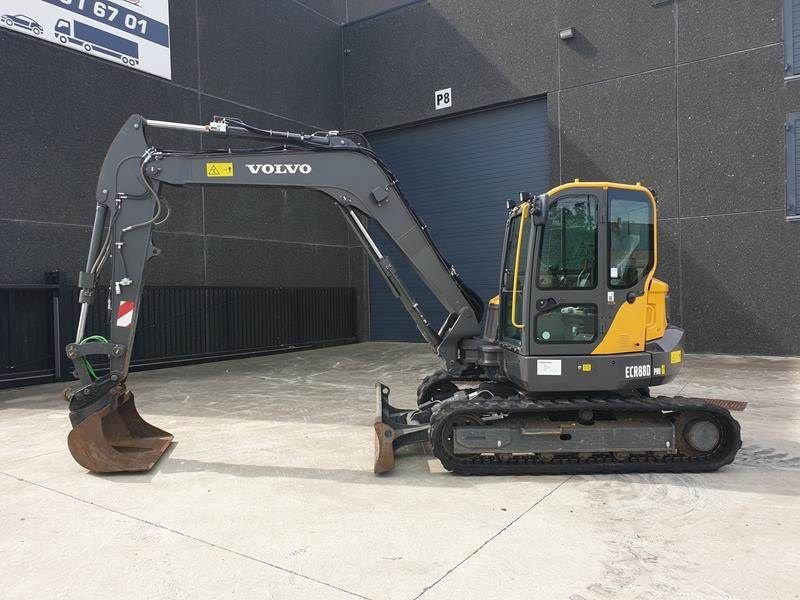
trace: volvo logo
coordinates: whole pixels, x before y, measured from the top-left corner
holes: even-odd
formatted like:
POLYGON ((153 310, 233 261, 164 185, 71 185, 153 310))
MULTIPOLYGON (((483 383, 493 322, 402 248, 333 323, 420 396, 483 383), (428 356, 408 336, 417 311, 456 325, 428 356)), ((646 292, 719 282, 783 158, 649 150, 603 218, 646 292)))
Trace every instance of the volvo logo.
POLYGON ((299 173, 304 174, 308 174, 312 171, 312 167, 308 164, 247 164, 246 166, 253 175, 260 173, 269 175, 272 174, 294 174, 299 173))

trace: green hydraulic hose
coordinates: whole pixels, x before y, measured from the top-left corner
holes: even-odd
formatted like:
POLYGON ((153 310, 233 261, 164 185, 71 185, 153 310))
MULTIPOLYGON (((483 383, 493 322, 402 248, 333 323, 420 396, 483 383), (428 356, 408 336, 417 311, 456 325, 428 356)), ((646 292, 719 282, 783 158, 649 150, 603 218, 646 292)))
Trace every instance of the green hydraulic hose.
MULTIPOLYGON (((83 344, 92 341, 98 341, 104 343, 108 343, 108 341, 105 337, 98 335, 95 335, 84 338, 79 344, 83 344)), ((87 358, 83 358, 84 362, 88 372, 93 380, 98 378, 93 368, 87 358)))

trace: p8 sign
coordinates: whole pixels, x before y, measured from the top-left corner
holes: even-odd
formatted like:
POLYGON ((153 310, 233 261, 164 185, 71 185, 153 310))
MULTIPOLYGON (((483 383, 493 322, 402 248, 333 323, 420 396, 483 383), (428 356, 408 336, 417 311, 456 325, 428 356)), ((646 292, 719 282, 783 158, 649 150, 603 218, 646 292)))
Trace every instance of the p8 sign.
POLYGON ((434 95, 435 97, 435 110, 452 107, 452 92, 451 88, 445 88, 447 89, 437 90, 434 95))

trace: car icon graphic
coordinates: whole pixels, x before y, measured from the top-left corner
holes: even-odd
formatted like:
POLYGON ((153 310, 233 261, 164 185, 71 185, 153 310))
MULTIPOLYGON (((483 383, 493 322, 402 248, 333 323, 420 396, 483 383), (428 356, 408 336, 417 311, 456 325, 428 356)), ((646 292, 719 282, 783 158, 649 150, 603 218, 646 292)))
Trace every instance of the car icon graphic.
POLYGON ((36 35, 40 35, 44 32, 42 26, 37 22, 31 18, 21 14, 11 15, 8 14, 0 16, 0 22, 9 27, 18 27, 30 31, 36 35))

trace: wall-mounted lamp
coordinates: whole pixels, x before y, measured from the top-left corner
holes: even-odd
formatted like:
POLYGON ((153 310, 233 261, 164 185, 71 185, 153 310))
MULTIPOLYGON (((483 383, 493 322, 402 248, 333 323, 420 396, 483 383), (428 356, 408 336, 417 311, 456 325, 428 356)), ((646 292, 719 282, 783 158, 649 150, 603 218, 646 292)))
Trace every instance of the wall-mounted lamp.
POLYGON ((568 27, 570 28, 563 29, 559 31, 559 38, 562 40, 567 40, 571 39, 575 37, 575 29, 572 27, 568 27))

